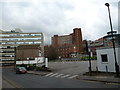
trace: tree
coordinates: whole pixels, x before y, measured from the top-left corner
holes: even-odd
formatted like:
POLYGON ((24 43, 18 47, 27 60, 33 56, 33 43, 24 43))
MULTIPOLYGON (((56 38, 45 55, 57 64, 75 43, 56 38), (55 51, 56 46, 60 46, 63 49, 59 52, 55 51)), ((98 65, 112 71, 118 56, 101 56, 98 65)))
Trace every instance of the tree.
POLYGON ((58 55, 56 50, 57 49, 52 46, 51 45, 48 49, 48 56, 49 60, 53 60, 57 59, 58 55))

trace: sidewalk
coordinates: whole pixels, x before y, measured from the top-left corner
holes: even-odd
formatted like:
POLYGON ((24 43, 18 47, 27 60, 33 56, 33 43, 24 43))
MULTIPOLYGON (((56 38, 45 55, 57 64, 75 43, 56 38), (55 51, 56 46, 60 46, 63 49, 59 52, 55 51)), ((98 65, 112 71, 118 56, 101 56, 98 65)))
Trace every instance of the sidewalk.
MULTIPOLYGON (((94 76, 84 75, 78 75, 80 76, 76 77, 76 79, 83 80, 94 81, 106 83, 115 83, 120 85, 120 78, 117 78, 112 75, 108 76, 107 74, 106 76, 104 75, 105 76, 99 75, 94 76)), ((43 76, 51 72, 37 71, 28 71, 28 74, 32 74, 39 75, 43 76)))
POLYGON ((78 76, 77 79, 82 80, 95 81, 106 83, 116 83, 120 85, 120 78, 116 78, 113 76, 87 76, 83 75, 85 76, 78 76))
POLYGON ((43 76, 51 72, 38 71, 27 71, 28 74, 40 75, 43 76))

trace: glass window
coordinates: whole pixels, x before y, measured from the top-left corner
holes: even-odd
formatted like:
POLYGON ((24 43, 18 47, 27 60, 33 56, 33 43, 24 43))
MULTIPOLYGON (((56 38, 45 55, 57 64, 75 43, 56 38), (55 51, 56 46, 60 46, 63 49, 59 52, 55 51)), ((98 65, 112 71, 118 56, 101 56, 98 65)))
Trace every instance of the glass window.
POLYGON ((108 62, 107 54, 103 54, 105 55, 101 55, 101 58, 102 62, 108 62))

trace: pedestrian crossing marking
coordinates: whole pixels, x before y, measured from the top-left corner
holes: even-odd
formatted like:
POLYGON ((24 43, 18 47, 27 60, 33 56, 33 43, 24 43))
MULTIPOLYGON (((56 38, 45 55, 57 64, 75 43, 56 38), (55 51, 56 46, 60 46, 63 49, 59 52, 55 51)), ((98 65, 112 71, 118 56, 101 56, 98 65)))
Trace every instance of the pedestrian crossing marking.
POLYGON ((53 74, 54 73, 50 73, 44 76, 49 76, 53 74))
POLYGON ((63 78, 70 76, 70 74, 67 75, 60 77, 63 78))
POLYGON ((58 74, 59 73, 56 73, 50 76, 51 77, 52 77, 58 74))
POLYGON ((58 77, 63 78, 72 79, 78 76, 79 75, 74 75, 66 74, 68 75, 56 73, 50 73, 44 76, 49 77, 56 77, 60 78, 58 77))
POLYGON ((79 75, 73 75, 75 76, 67 77, 70 79, 77 77, 79 75))
POLYGON ((59 77, 65 74, 60 74, 54 77, 59 77))

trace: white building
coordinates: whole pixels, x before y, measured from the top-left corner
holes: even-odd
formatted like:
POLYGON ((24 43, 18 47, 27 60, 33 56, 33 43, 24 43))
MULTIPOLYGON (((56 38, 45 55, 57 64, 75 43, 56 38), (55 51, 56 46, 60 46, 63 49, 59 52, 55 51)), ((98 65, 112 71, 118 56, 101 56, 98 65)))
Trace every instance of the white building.
POLYGON ((7 31, 0 30, 0 63, 2 63, 6 65, 10 64, 14 64, 15 54, 15 47, 19 46, 20 45, 32 45, 32 44, 34 45, 39 44, 41 48, 41 56, 45 57, 44 56, 44 37, 42 32, 22 32, 19 28, 15 28, 15 30, 7 31))
MULTIPOLYGON (((97 50, 97 61, 98 71, 107 72, 115 72, 115 63, 114 52, 112 47, 105 47, 101 48, 97 48, 96 52, 97 50)), ((119 71, 120 69, 120 47, 116 47, 115 50, 116 50, 116 54, 117 62, 119 66, 119 71)))

